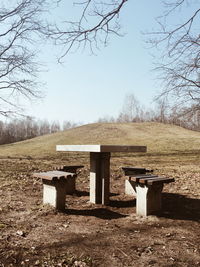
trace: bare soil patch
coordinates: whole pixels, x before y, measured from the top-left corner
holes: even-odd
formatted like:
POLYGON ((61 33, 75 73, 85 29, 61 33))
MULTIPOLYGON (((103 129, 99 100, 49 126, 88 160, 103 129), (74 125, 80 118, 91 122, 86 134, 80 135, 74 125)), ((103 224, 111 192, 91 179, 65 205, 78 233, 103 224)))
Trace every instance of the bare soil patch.
POLYGON ((148 155, 144 157, 122 157, 116 156, 112 157, 111 194, 111 201, 109 206, 96 205, 89 203, 89 169, 88 158, 54 159, 1 159, 0 166, 0 266, 113 266, 200 266, 200 160, 198 154, 184 155, 173 155, 162 156, 148 155), (165 186, 163 196, 163 209, 160 214, 146 218, 135 216, 135 199, 124 194, 124 177, 119 167, 128 165, 144 166, 156 169, 156 173, 167 175, 176 179, 176 183, 165 186), (67 163, 74 164, 82 164, 86 167, 80 171, 77 181, 77 193, 66 197, 66 209, 64 213, 57 212, 50 207, 42 205, 42 182, 32 177, 32 172, 50 170, 53 166, 67 163))

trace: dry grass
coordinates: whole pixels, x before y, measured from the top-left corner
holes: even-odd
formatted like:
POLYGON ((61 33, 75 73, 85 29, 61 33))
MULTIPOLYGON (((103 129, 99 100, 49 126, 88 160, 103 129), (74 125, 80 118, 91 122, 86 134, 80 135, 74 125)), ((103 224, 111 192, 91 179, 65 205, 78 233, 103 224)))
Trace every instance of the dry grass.
POLYGON ((60 266, 67 267, 94 267, 98 266, 121 267, 142 266, 168 267, 175 266, 179 267, 200 266, 200 233, 199 229, 200 215, 199 207, 200 201, 200 186, 199 182, 200 176, 200 161, 197 155, 184 155, 179 158, 177 154, 166 154, 161 156, 157 155, 127 156, 128 157, 114 156, 111 160, 111 202, 109 206, 95 205, 88 202, 89 196, 89 165, 85 158, 68 158, 70 164, 82 163, 85 167, 78 176, 77 183, 77 194, 66 197, 66 209, 65 213, 59 213, 47 206, 42 206, 42 180, 31 177, 33 172, 51 169, 55 165, 65 164, 67 160, 53 159, 20 159, 4 159, 0 161, 0 267, 7 267, 29 266, 50 267, 60 266), (150 216, 146 219, 136 216, 135 200, 131 197, 124 195, 124 178, 119 166, 134 165, 154 168, 156 173, 176 178, 176 183, 164 186, 162 213, 157 216, 150 216))
POLYGON ((200 215, 200 155, 199 151, 200 133, 187 130, 176 126, 153 123, 110 124, 90 124, 63 132, 45 136, 10 145, 1 146, 0 155, 0 267, 37 266, 45 267, 63 266, 80 267, 103 266, 118 267, 143 266, 167 267, 174 266, 181 267, 200 266, 200 233, 199 229, 200 215), (147 145, 149 153, 143 154, 113 154, 111 160, 111 202, 109 206, 95 205, 88 202, 89 196, 89 158, 87 154, 63 153, 55 153, 55 144, 95 144, 93 143, 147 145), (161 174, 175 178, 176 182, 164 187, 162 212, 157 216, 150 216, 145 219, 135 215, 135 201, 132 197, 124 195, 124 177, 120 167, 129 165, 153 168, 156 174, 161 174), (54 166, 68 164, 81 164, 85 166, 77 177, 77 194, 66 197, 66 212, 58 213, 49 207, 42 206, 42 180, 31 177, 33 172, 49 170, 54 166), (16 160, 8 157, 18 157, 16 160), (33 158, 23 159, 24 156, 33 158))
POLYGON ((198 132, 188 130, 177 126, 158 123, 106 123, 104 124, 89 124, 62 132, 43 136, 17 143, 1 146, 0 153, 0 157, 29 157, 27 156, 36 157, 57 157, 57 154, 55 150, 56 145, 61 144, 120 144, 143 145, 147 145, 148 153, 152 154, 156 153, 168 153, 191 152, 198 151, 200 146, 200 133, 198 132))

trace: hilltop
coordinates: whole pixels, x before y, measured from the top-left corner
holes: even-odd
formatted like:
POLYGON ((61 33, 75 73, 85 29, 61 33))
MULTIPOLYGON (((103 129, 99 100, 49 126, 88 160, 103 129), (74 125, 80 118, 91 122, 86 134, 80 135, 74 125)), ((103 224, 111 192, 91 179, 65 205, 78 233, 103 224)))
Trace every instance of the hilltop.
POLYGON ((24 141, 6 145, 0 145, 0 157, 5 157, 9 156, 11 157, 26 156, 37 157, 56 156, 55 146, 59 144, 97 144, 146 145, 149 153, 155 153, 160 152, 164 153, 175 152, 188 152, 198 150, 200 146, 200 133, 182 128, 178 126, 166 124, 150 122, 143 123, 97 123, 89 124, 53 134, 38 137, 24 141))

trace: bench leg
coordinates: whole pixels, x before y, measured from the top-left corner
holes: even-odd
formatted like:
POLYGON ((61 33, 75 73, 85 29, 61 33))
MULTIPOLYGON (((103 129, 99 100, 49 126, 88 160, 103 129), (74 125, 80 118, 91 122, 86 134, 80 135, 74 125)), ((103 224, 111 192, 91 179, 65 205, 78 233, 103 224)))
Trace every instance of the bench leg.
POLYGON ((65 186, 66 194, 70 194, 68 195, 75 193, 76 190, 75 181, 76 178, 74 177, 69 177, 66 179, 65 186))
POLYGON ((43 204, 48 204, 56 208, 56 209, 64 211, 65 209, 66 191, 66 183, 63 181, 54 182, 52 181, 43 181, 43 204))
POLYGON ((130 180, 131 179, 126 179, 125 182, 125 194, 128 195, 135 196, 136 198, 136 184, 135 182, 130 180))
POLYGON ((139 215, 143 216, 147 216, 156 212, 160 210, 161 208, 161 195, 163 187, 163 184, 153 185, 149 186, 137 184, 136 187, 137 198, 136 201, 136 214, 139 215))

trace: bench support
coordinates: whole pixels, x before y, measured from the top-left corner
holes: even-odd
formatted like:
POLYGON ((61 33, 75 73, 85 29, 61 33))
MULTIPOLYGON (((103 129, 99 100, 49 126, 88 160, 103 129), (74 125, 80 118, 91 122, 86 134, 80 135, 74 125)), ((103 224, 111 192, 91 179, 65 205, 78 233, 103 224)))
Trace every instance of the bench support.
POLYGON ((159 184, 147 185, 136 184, 136 191, 137 195, 136 204, 136 214, 139 215, 143 216, 147 216, 161 210, 161 195, 163 187, 163 184, 159 184))
POLYGON ((68 195, 74 194, 76 190, 76 184, 75 186, 76 182, 76 177, 68 177, 68 179, 64 181, 65 183, 64 185, 65 189, 65 193, 68 195))
POLYGON ((90 202, 97 204, 101 204, 106 205, 109 203, 109 197, 110 177, 110 152, 91 152, 90 155, 90 202))
POLYGON ((67 181, 63 180, 64 181, 58 180, 60 181, 52 181, 44 180, 43 178, 43 204, 48 204, 54 207, 59 210, 65 210, 66 191, 67 185, 67 181))
POLYGON ((135 181, 131 181, 131 179, 126 179, 125 182, 125 194, 128 195, 136 197, 136 185, 135 181))

